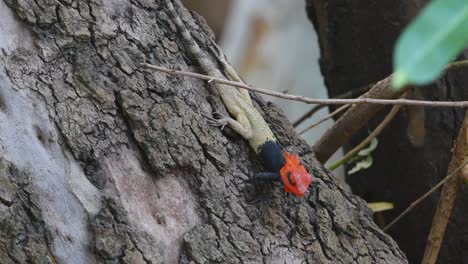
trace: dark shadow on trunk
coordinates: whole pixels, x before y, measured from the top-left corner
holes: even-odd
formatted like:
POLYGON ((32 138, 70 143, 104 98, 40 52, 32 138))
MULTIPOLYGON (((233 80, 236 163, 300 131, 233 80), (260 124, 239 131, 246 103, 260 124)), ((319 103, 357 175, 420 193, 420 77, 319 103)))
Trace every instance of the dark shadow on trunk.
MULTIPOLYGON (((394 44, 402 29, 417 13, 426 1, 421 0, 401 1, 325 1, 307 0, 308 13, 318 33, 321 49, 321 67, 327 86, 330 98, 345 92, 382 79, 392 73, 392 56, 394 44)), ((389 201, 395 203, 396 209, 384 214, 387 223, 417 198, 437 183, 446 174, 451 155, 450 149, 463 119, 464 109, 447 109, 405 107, 378 138, 379 146, 373 155, 374 163, 371 168, 348 178, 354 192, 369 201, 389 201)), ((417 263, 421 260, 438 195, 433 195, 389 231, 395 239, 412 263, 417 263)), ((468 196, 465 189, 459 196, 440 254, 439 263, 462 263, 467 260, 468 236, 465 231, 468 221, 465 213, 468 209, 468 196)), ((412 91, 411 98, 430 100, 466 100, 468 96, 468 76, 465 70, 453 70, 434 84, 427 87, 421 87, 412 91)), ((381 111, 350 143, 350 147, 356 145, 368 135, 369 131, 376 127, 385 115, 385 111, 381 111)))

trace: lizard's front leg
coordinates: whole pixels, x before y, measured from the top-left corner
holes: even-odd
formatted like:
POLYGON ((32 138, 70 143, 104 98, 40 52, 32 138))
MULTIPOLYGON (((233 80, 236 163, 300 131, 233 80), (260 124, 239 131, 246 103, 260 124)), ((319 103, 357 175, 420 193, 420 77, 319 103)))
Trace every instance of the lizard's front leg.
POLYGON ((235 113, 234 115, 235 119, 228 117, 223 116, 220 118, 209 118, 208 120, 212 125, 219 126, 220 126, 222 130, 226 125, 232 129, 237 133, 243 137, 244 139, 249 140, 252 138, 253 133, 251 125, 249 120, 245 114, 238 108, 235 113))
POLYGON ((276 181, 281 181, 281 176, 279 172, 259 172, 254 175, 254 181, 258 182, 263 181, 267 182, 276 181))

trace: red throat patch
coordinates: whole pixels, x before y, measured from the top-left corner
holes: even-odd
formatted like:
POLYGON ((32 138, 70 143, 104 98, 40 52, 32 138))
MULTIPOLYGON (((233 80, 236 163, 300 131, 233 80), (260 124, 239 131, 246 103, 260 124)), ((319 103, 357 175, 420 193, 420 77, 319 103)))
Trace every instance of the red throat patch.
POLYGON ((284 188, 285 192, 291 193, 299 197, 303 197, 307 191, 309 186, 312 182, 312 176, 307 171, 304 166, 300 166, 300 161, 298 157, 283 150, 283 154, 286 161, 280 171, 282 182, 283 180, 284 188))

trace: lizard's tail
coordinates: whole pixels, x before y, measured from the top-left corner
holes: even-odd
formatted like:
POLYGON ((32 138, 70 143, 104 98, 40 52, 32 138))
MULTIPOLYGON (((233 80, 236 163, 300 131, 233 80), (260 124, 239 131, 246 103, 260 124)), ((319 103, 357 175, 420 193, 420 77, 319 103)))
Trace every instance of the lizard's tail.
POLYGON ((198 64, 202 67, 204 71, 208 71, 207 74, 213 76, 216 75, 210 71, 213 69, 212 61, 208 60, 204 53, 189 32, 185 26, 183 22, 177 13, 171 0, 165 0, 165 2, 176 26, 180 32, 190 52, 195 58, 198 64))

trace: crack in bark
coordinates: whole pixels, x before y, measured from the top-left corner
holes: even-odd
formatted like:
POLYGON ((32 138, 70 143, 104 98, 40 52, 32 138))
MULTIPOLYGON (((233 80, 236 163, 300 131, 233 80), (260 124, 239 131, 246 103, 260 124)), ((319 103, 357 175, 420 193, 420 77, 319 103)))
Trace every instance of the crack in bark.
POLYGON ((151 172, 157 175, 157 172, 153 170, 153 169, 144 149, 138 142, 135 137, 133 132, 131 123, 129 119, 126 115, 122 104, 122 99, 121 95, 118 91, 114 91, 115 102, 117 113, 117 115, 121 117, 127 127, 124 130, 127 134, 128 141, 130 145, 136 148, 138 153, 141 153, 142 163, 142 167, 146 170, 151 172))

